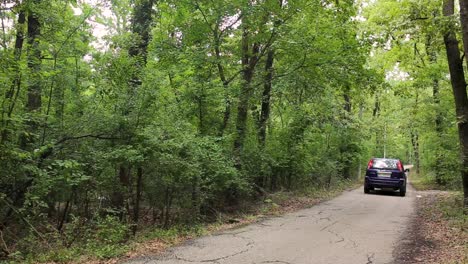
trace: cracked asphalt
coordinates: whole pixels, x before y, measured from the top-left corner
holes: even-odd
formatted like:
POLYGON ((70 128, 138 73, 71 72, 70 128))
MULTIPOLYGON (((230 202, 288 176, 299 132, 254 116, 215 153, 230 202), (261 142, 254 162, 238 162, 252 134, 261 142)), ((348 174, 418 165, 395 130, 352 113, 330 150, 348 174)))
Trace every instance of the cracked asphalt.
POLYGON ((394 250, 400 241, 405 239, 405 231, 414 212, 415 192, 410 186, 406 197, 399 197, 397 193, 375 192, 365 195, 362 188, 347 192, 336 198, 313 207, 275 218, 271 218, 258 223, 241 228, 211 235, 190 241, 180 246, 169 249, 164 255, 135 259, 125 263, 132 264, 154 263, 163 264, 211 263, 216 264, 261 264, 265 263, 288 264, 361 264, 394 263, 393 256, 394 250))

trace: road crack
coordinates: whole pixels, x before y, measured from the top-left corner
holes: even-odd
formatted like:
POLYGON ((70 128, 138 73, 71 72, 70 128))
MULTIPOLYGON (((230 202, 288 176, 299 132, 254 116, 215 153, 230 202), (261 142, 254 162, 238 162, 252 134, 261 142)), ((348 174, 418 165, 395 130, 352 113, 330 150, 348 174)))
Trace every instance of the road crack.
POLYGON ((368 262, 365 264, 373 264, 375 253, 370 253, 372 254, 367 254, 367 256, 368 262))
POLYGON ((358 248, 358 246, 357 242, 351 239, 347 239, 350 241, 351 241, 352 245, 353 243, 353 248, 358 248))
POLYGON ((322 228, 320 231, 323 231, 334 225, 338 223, 338 221, 336 221, 322 228))
POLYGON ((176 255, 174 257, 175 259, 180 260, 185 262, 194 263, 198 262, 199 263, 219 263, 220 260, 224 260, 238 255, 243 254, 247 252, 252 248, 250 247, 246 249, 235 253, 230 255, 224 256, 217 258, 205 260, 192 260, 183 258, 176 255))
POLYGON ((330 230, 326 230, 330 233, 336 236, 339 239, 336 241, 334 241, 335 244, 340 243, 345 241, 345 238, 337 233, 329 229, 330 230))
POLYGON ((194 260, 188 259, 174 255, 174 258, 181 261, 192 263, 212 263, 216 264, 220 262, 219 261, 223 260, 243 254, 247 252, 251 249, 252 249, 255 243, 252 239, 239 235, 247 231, 241 231, 243 232, 233 233, 226 233, 226 235, 232 235, 233 237, 237 237, 242 239, 247 242, 246 243, 245 247, 248 247, 245 249, 232 254, 216 258, 203 260, 194 260))
POLYGON ((263 261, 259 263, 275 263, 288 264, 292 264, 289 262, 277 260, 274 260, 270 261, 263 261))

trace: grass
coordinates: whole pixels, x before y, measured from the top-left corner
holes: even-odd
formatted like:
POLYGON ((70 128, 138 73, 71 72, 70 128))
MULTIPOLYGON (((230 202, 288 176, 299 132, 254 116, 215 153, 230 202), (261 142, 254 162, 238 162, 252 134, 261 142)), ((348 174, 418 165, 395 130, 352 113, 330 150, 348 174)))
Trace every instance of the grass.
POLYGON ((437 174, 434 168, 427 168, 421 169, 418 174, 415 168, 410 170, 409 179, 411 183, 415 189, 421 191, 432 190, 455 191, 461 191, 463 186, 461 174, 459 168, 456 166, 452 168, 440 168, 439 173, 439 178, 440 184, 437 183, 437 174))
POLYGON ((413 172, 410 175, 410 180, 412 185, 415 189, 419 191, 436 190, 443 190, 452 191, 459 190, 459 188, 460 184, 456 184, 452 182, 450 182, 445 185, 441 185, 437 184, 433 175, 429 174, 419 174, 419 175, 413 172))
POLYGON ((440 198, 436 204, 436 211, 440 212, 441 216, 445 219, 452 228, 458 229, 462 232, 468 232, 468 214, 464 213, 463 202, 463 192, 450 192, 449 194, 440 198))
POLYGON ((442 188, 439 185, 427 178, 421 177, 417 177, 416 179, 412 179, 411 183, 414 188, 419 191, 434 190, 439 190, 442 188))

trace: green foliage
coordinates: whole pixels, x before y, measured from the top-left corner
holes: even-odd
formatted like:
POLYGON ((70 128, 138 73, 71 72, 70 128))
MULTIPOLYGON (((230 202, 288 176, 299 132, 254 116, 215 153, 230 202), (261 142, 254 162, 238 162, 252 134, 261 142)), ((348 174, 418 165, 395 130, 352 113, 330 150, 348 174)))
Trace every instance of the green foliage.
POLYGON ((235 210, 245 203, 281 190, 311 190, 315 193, 348 185, 361 174, 368 159, 373 156, 393 156, 418 165, 423 174, 455 189, 461 182, 455 177, 457 154, 455 118, 441 38, 449 27, 458 27, 454 20, 441 18, 439 1, 417 0, 395 1, 391 0, 367 1, 360 6, 352 1, 223 1, 109 1, 108 8, 72 1, 53 0, 49 1, 24 1, 10 9, 0 8, 0 16, 10 25, 0 37, 0 151, 0 222, 4 224, 5 245, 0 245, 0 258, 65 262, 85 253, 103 259, 121 254, 128 238, 143 227, 158 227, 151 236, 170 239, 184 231, 187 235, 202 232, 178 227, 215 219, 219 212, 235 210), (28 37, 21 46, 21 36, 28 36, 28 19, 21 23, 22 12, 38 17, 37 48, 28 37), (108 29, 101 40, 97 35, 96 26, 108 29), (33 247, 52 252, 37 255, 33 247), (434 83, 438 84, 438 98, 433 95, 434 83), (36 59, 31 52, 33 48, 41 54, 36 59))
POLYGON ((86 246, 86 250, 91 256, 95 256, 99 258, 109 258, 117 256, 121 254, 126 251, 126 247, 122 243, 126 241, 130 234, 130 230, 128 226, 120 222, 118 218, 109 216, 98 220, 95 227, 95 234, 88 238, 87 240, 90 241, 86 246))
POLYGON ((202 235, 207 232, 203 226, 197 225, 185 226, 187 225, 178 225, 172 227, 168 229, 155 229, 149 232, 145 233, 144 240, 148 240, 157 239, 164 241, 170 245, 178 242, 181 237, 194 237, 202 235))
MULTIPOLYGON (((426 179, 448 187, 458 189, 461 185, 461 179, 456 172, 459 168, 457 137, 457 132, 454 120, 453 96, 451 92, 447 66, 447 61, 443 44, 443 36, 449 27, 457 26, 458 22, 453 19, 448 20, 442 17, 442 1, 378 1, 371 4, 363 11, 368 19, 365 24, 366 32, 372 32, 373 38, 380 38, 380 45, 375 45, 372 52, 374 56, 369 60, 369 64, 374 67, 381 67, 385 73, 390 86, 378 92, 376 96, 380 101, 380 121, 374 123, 380 134, 386 130, 387 151, 389 155, 402 158, 405 162, 415 164, 415 172, 423 174, 426 179)), ((378 141, 380 136, 376 134, 374 140, 378 141)))
POLYGON ((48 232, 42 234, 39 238, 35 232, 20 240, 16 245, 17 251, 12 254, 11 259, 18 262, 36 263, 41 262, 56 262, 63 263, 73 261, 83 255, 93 258, 102 259, 106 259, 121 255, 129 248, 125 244, 130 236, 130 230, 129 226, 124 224, 116 217, 108 216, 106 217, 98 217, 92 222, 86 223, 80 218, 74 218, 66 228, 63 233, 59 233, 50 226, 48 232), (83 232, 78 234, 77 232, 83 232))

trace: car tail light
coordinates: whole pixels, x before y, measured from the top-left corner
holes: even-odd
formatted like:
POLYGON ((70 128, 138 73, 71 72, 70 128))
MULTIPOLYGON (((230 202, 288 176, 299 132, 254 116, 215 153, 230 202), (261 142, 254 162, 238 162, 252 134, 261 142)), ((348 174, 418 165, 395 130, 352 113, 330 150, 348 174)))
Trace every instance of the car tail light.
POLYGON ((368 169, 372 168, 373 164, 373 159, 372 159, 368 162, 368 166, 367 169, 368 169))
POLYGON ((398 170, 403 171, 403 167, 401 161, 398 161, 397 165, 398 169, 398 170))

